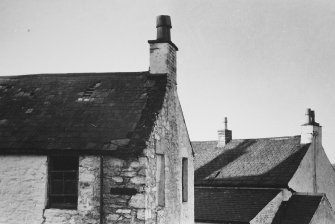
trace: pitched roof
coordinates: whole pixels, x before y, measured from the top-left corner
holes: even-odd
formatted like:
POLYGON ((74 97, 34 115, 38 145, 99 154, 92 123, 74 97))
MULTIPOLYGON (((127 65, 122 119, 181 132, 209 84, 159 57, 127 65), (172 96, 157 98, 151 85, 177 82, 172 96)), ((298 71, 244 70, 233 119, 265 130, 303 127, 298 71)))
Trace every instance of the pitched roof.
POLYGON ((195 187, 195 220, 201 222, 210 222, 231 223, 249 223, 270 201, 280 193, 280 190, 272 189, 246 189, 205 187, 195 187))
POLYGON ((219 186, 260 187, 286 187, 295 172, 306 152, 309 145, 300 145, 300 136, 294 136, 292 137, 252 139, 247 139, 233 140, 221 148, 217 147, 217 141, 199 142, 192 142, 193 149, 195 150, 195 185, 212 186, 219 186))
POLYGON ((272 224, 297 224, 295 223, 304 224, 309 224, 315 213, 316 212, 323 197, 323 195, 293 195, 287 202, 283 202, 279 208, 273 221, 272 224))
POLYGON ((95 73, 73 74, 57 74, 31 75, 0 78, 0 153, 45 153, 54 152, 58 150, 64 152, 75 151, 88 153, 107 152, 127 153, 140 151, 144 146, 153 126, 156 115, 162 106, 166 89, 167 81, 166 75, 151 75, 147 72, 137 72, 135 73, 95 73))

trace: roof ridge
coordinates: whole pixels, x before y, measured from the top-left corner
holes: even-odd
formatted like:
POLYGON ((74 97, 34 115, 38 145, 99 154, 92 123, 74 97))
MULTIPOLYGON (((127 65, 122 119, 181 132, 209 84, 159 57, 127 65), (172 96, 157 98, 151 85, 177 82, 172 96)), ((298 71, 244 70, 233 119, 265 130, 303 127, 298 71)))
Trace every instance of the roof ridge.
POLYGON ((149 71, 137 71, 139 72, 134 71, 132 72, 79 72, 61 73, 44 73, 26 74, 16 75, 4 76, 0 76, 1 80, 3 77, 4 79, 11 78, 27 77, 32 76, 58 76, 67 75, 65 76, 72 75, 94 75, 92 74, 99 75, 104 75, 111 74, 109 75, 122 74, 127 74, 131 75, 140 74, 149 74, 149 71))
MULTIPOLYGON (((291 136, 285 136, 269 137, 253 138, 243 138, 245 139, 240 138, 236 139, 232 139, 231 141, 236 140, 263 140, 267 139, 280 140, 284 140, 292 138, 297 138, 302 136, 300 135, 293 135, 291 136)), ((218 140, 206 140, 202 141, 191 141, 192 143, 211 142, 218 142, 218 140)))

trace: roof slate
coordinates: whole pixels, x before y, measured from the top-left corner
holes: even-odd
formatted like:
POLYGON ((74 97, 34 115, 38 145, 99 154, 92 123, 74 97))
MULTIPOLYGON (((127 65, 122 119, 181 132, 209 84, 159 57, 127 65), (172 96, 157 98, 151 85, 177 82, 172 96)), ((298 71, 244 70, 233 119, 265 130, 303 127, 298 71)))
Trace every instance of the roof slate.
POLYGON ((300 144, 300 136, 294 136, 292 137, 269 138, 255 139, 239 139, 233 140, 221 148, 217 147, 217 141, 197 142, 191 142, 195 153, 195 185, 210 186, 227 186, 250 187, 286 187, 299 165, 309 146, 300 144))
POLYGON ((199 222, 212 222, 217 223, 217 222, 226 224, 231 223, 249 223, 270 201, 280 193, 280 190, 272 189, 244 189, 205 187, 195 187, 195 220, 199 222))
POLYGON ((166 75, 151 75, 147 72, 137 72, 135 73, 95 73, 73 74, 48 74, 5 77, 0 77, 0 153, 48 153, 57 151, 68 152, 102 153, 100 152, 136 153, 143 149, 153 127, 156 116, 163 104, 167 83, 166 75))
POLYGON ((279 208, 273 221, 272 224, 309 224, 317 210, 322 199, 324 195, 293 195, 287 202, 283 202, 279 208))

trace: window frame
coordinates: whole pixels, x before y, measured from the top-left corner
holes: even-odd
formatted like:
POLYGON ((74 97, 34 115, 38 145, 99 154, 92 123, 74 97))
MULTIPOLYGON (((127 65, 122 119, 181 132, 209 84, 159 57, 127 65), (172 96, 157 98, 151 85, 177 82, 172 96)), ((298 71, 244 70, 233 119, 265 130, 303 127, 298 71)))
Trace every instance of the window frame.
POLYGON ((52 156, 48 156, 47 163, 48 161, 48 168, 47 173, 48 177, 47 190, 47 204, 46 208, 65 209, 67 209, 76 210, 78 205, 79 185, 79 158, 78 156, 63 156, 56 155, 52 156), (72 157, 72 159, 76 160, 76 169, 72 170, 55 170, 55 163, 57 159, 56 158, 60 159, 61 158, 66 158, 67 157, 67 158, 72 157), (54 193, 52 192, 54 187, 55 187, 53 183, 54 181, 58 181, 58 182, 62 181, 62 193, 54 193), (54 197, 59 197, 59 198, 63 197, 63 201, 64 201, 66 197, 72 197, 76 199, 72 202, 62 202, 64 203, 53 202, 52 198, 56 198, 54 197), (65 184, 69 182, 74 182, 75 187, 75 191, 67 194, 64 192, 66 191, 65 184), (53 175, 57 173, 62 173, 62 179, 55 179, 54 180, 53 175), (70 174, 72 173, 74 177, 72 178, 65 178, 65 174, 70 174))

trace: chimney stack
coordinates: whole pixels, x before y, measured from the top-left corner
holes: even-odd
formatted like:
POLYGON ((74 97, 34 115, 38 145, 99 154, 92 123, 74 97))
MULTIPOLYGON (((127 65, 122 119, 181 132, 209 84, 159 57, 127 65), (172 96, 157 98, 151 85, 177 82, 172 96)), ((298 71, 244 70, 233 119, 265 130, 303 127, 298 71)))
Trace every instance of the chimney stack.
POLYGON ((224 121, 225 127, 225 129, 223 130, 218 130, 218 142, 217 147, 223 147, 232 140, 232 131, 228 129, 228 121, 226 116, 224 121))
POLYGON ((157 35, 156 40, 149 40, 148 42, 150 45, 150 66, 149 70, 150 74, 167 74, 170 83, 175 84, 176 82, 176 53, 178 49, 175 44, 171 40, 171 36, 170 29, 172 28, 170 16, 165 15, 161 15, 157 17, 156 21, 157 35))
POLYGON ((302 125, 301 132, 301 144, 313 143, 313 140, 318 141, 321 145, 322 133, 322 129, 320 125, 315 120, 315 111, 314 111, 309 108, 308 108, 305 115, 306 117, 306 123, 302 125))

